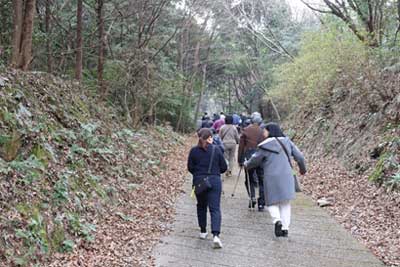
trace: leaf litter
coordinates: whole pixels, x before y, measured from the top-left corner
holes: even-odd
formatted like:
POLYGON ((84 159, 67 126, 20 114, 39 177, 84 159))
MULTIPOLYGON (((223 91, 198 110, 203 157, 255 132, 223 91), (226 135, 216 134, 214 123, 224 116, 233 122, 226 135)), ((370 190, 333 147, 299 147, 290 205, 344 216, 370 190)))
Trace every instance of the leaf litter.
POLYGON ((387 192, 384 187, 380 187, 368 181, 368 176, 355 174, 350 172, 343 167, 334 159, 321 159, 317 162, 312 163, 310 167, 309 172, 302 180, 302 184, 304 188, 304 192, 308 194, 316 201, 322 198, 333 198, 335 201, 329 206, 324 207, 331 215, 359 241, 388 266, 400 266, 400 192, 387 192))

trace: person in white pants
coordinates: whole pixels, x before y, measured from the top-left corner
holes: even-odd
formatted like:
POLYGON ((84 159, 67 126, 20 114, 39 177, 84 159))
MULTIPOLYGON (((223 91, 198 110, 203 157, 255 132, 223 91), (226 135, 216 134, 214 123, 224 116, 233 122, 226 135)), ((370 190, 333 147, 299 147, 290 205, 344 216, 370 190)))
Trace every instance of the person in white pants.
POLYGON ((285 201, 280 203, 273 205, 268 206, 267 208, 272 218, 272 221, 274 225, 277 223, 281 222, 282 226, 282 236, 287 236, 291 220, 291 206, 289 201, 285 201))
POLYGON ((274 123, 269 123, 261 127, 264 129, 263 133, 266 139, 259 144, 256 151, 249 160, 243 164, 248 169, 250 169, 262 166, 264 174, 263 180, 266 205, 275 226, 275 235, 278 237, 287 237, 291 218, 291 210, 290 201, 295 198, 295 179, 293 172, 292 165, 290 161, 292 156, 297 163, 302 175, 306 173, 305 161, 303 155, 290 139, 284 135, 278 124, 274 123))

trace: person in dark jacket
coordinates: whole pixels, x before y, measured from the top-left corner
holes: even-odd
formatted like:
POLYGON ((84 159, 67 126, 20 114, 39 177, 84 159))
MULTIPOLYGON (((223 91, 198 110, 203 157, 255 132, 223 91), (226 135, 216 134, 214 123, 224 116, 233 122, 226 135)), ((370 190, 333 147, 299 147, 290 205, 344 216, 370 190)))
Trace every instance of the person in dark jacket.
POLYGON ((219 115, 215 113, 214 112, 212 119, 213 123, 214 122, 220 119, 220 115, 219 115))
MULTIPOLYGON (((243 166, 244 160, 249 159, 256 150, 258 144, 264 140, 263 130, 258 126, 263 122, 260 116, 256 116, 252 118, 252 124, 249 126, 243 129, 240 139, 238 153, 238 160, 239 166, 243 166)), ((246 188, 250 197, 249 208, 254 208, 258 201, 258 210, 263 212, 265 204, 264 190, 263 179, 263 171, 261 167, 257 168, 251 169, 245 172, 246 176, 245 183, 246 188), (255 188, 257 187, 257 183, 259 188, 259 197, 256 201, 256 195, 255 188)))
POLYGON ((213 121, 210 119, 211 118, 207 116, 203 118, 202 121, 201 128, 211 128, 213 124, 213 121))
POLYGON ((274 123, 268 123, 264 128, 263 135, 268 138, 259 144, 257 150, 248 161, 244 162, 245 168, 250 169, 259 167, 263 168, 266 204, 275 226, 275 235, 278 237, 282 236, 287 238, 291 217, 291 210, 290 201, 295 198, 295 184, 292 166, 289 161, 291 156, 297 162, 301 175, 305 175, 306 171, 304 156, 292 141, 284 135, 278 124, 274 123))
POLYGON ((208 175, 212 187, 204 192, 196 195, 197 201, 197 212, 198 222, 200 229, 200 233, 199 237, 202 239, 206 239, 207 235, 207 208, 209 208, 211 217, 211 228, 213 236, 213 248, 222 248, 222 243, 219 237, 221 229, 221 213, 220 204, 222 188, 221 175, 223 173, 227 170, 227 165, 222 152, 216 146, 212 144, 213 140, 213 135, 210 129, 204 128, 197 132, 199 138, 198 145, 192 148, 189 154, 188 161, 188 170, 193 176, 193 185, 208 175), (208 172, 209 166, 211 166, 210 174, 208 172), (213 152, 214 151, 213 159, 211 159, 213 152))

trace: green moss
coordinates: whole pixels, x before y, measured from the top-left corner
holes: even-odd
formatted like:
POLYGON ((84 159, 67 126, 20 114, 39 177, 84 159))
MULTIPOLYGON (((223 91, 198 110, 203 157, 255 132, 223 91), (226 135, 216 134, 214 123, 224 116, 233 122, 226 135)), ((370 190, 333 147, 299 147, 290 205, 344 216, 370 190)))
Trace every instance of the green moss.
POLYGON ((106 197, 106 193, 102 186, 101 186, 99 182, 101 178, 91 175, 86 175, 82 176, 75 176, 71 177, 71 181, 70 182, 72 191, 77 192, 85 192, 84 196, 89 196, 92 192, 96 192, 96 193, 99 197, 104 198, 106 197))
POLYGON ((21 146, 21 140, 20 135, 18 132, 14 131, 11 135, 12 136, 2 136, 0 146, 0 155, 3 159, 7 161, 11 161, 15 159, 17 157, 19 150, 21 146))
POLYGON ((48 166, 48 164, 52 157, 50 153, 40 145, 38 144, 34 146, 32 150, 32 154, 35 155, 38 160, 46 167, 48 166))
POLYGON ((380 184, 382 184, 384 175, 385 163, 389 156, 387 153, 381 155, 372 173, 370 174, 368 179, 371 181, 376 182, 380 184))
POLYGON ((26 217, 30 216, 31 209, 31 207, 32 209, 31 204, 23 203, 21 203, 17 204, 16 208, 19 213, 24 217, 26 217))
POLYGON ((64 251, 63 244, 66 239, 64 226, 63 225, 60 221, 56 221, 54 225, 54 230, 49 233, 51 250, 53 251, 62 252, 64 251))

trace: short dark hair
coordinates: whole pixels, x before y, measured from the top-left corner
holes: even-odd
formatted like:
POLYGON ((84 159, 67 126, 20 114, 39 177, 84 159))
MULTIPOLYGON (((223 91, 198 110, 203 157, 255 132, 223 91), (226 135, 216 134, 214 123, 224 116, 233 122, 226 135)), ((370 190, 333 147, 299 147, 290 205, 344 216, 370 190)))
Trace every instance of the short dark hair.
POLYGON ((278 124, 273 122, 269 122, 271 123, 267 123, 263 128, 267 130, 269 132, 268 137, 285 137, 285 134, 284 136, 283 132, 278 124))
POLYGON ((225 118, 225 124, 233 124, 233 116, 229 115, 228 114, 225 118))
POLYGON ((201 128, 197 133, 199 138, 198 142, 198 146, 205 150, 206 150, 208 145, 207 140, 208 138, 213 136, 212 131, 208 128, 201 128))

